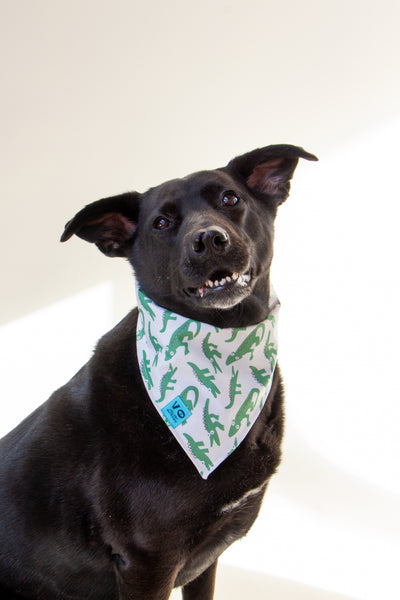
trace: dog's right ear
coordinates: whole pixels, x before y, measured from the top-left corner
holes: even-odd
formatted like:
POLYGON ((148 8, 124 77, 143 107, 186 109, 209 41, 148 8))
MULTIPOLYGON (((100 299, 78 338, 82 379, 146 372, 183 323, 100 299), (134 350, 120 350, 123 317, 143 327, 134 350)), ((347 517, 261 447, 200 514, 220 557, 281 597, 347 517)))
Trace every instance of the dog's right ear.
POLYGON ((257 149, 237 157, 230 161, 226 168, 230 172, 235 176, 243 180, 250 190, 263 196, 272 199, 277 206, 286 200, 290 189, 290 182, 300 158, 312 161, 318 161, 317 157, 300 147, 286 144, 280 144, 257 149))
POLYGON ((105 254, 110 257, 121 256, 127 256, 128 243, 137 229, 140 201, 140 194, 136 192, 129 192, 120 195, 99 200, 88 205, 76 214, 66 225, 60 241, 65 242, 74 234, 87 241, 94 243, 105 254))

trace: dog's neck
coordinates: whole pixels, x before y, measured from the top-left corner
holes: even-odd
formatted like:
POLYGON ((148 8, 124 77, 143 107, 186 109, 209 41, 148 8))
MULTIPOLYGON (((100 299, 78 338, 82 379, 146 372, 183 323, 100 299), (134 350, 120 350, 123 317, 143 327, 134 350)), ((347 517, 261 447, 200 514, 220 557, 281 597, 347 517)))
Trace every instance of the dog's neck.
MULTIPOLYGON (((252 294, 231 308, 227 309, 216 308, 218 309, 202 308, 200 303, 194 303, 190 305, 184 300, 177 299, 176 293, 159 297, 155 294, 155 300, 159 306, 168 310, 172 310, 184 317, 192 319, 221 328, 240 327, 254 325, 266 319, 269 313, 270 293, 270 281, 269 272, 256 281, 252 294)), ((144 292, 147 288, 143 286, 144 292)))

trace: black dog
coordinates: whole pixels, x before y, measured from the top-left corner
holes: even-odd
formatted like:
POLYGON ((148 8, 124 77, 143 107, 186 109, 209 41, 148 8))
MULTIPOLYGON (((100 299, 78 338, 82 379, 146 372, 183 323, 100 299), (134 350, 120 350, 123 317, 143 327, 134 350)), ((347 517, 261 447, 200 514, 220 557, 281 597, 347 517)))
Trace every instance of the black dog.
MULTIPOLYGON (((276 367, 266 404, 244 440, 204 481, 150 402, 143 383, 135 345, 138 312, 136 308, 99 342, 92 358, 67 384, 0 441, 0 592, 3 599, 84 600, 167 600, 174 586, 183 586, 184 600, 212 600, 217 558, 234 541, 246 534, 256 517, 268 482, 279 462, 283 422, 283 395, 280 373, 276 367)), ((273 251, 274 220, 278 206, 288 197, 291 179, 299 159, 318 160, 298 146, 280 145, 258 149, 232 160, 226 167, 212 171, 204 171, 162 184, 142 194, 132 192, 94 202, 79 212, 66 226, 62 242, 74 234, 97 245, 107 256, 125 256, 133 267, 141 289, 156 304, 185 317, 221 328, 242 328, 267 319, 270 290, 269 274, 273 251)))

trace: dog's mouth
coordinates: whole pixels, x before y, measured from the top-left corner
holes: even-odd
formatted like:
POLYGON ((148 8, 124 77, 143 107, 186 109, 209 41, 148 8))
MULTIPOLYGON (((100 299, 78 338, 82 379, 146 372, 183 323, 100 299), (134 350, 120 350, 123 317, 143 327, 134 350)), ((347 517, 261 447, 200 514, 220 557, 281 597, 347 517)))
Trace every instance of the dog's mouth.
POLYGON ((220 270, 213 272, 207 280, 198 287, 189 287, 185 290, 186 294, 192 297, 196 297, 201 299, 208 296, 231 290, 234 291, 242 291, 249 287, 252 279, 251 269, 250 269, 244 273, 222 271, 220 270))

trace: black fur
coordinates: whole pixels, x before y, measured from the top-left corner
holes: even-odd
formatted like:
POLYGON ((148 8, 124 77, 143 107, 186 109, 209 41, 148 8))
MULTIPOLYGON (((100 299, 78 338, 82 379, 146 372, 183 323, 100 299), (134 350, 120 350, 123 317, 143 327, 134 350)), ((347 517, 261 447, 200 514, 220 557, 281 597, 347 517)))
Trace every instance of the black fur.
MULTIPOLYGON (((217 557, 235 540, 246 534, 256 517, 268 482, 279 462, 283 422, 283 396, 280 372, 276 367, 272 388, 262 413, 241 445, 204 481, 165 426, 148 399, 140 375, 135 346, 136 308, 100 340, 91 360, 62 388, 0 441, 0 592, 3 599, 70 600, 168 600, 173 586, 183 586, 183 600, 212 600, 217 557), (230 510, 226 509, 256 487, 261 489, 230 510)), ((232 160, 226 167, 212 171, 204 171, 163 184, 142 194, 134 192, 101 200, 85 207, 67 224, 61 241, 66 241, 74 234, 97 245, 107 256, 125 256, 129 261, 144 292, 162 306, 189 317, 223 327, 236 327, 256 323, 268 316, 269 272, 273 251, 273 230, 277 207, 287 198, 291 179, 299 158, 317 160, 298 146, 280 145, 259 149, 232 160), (211 292, 202 286, 207 279, 218 279, 234 271, 251 274, 251 282, 245 287, 230 285, 211 292)))

